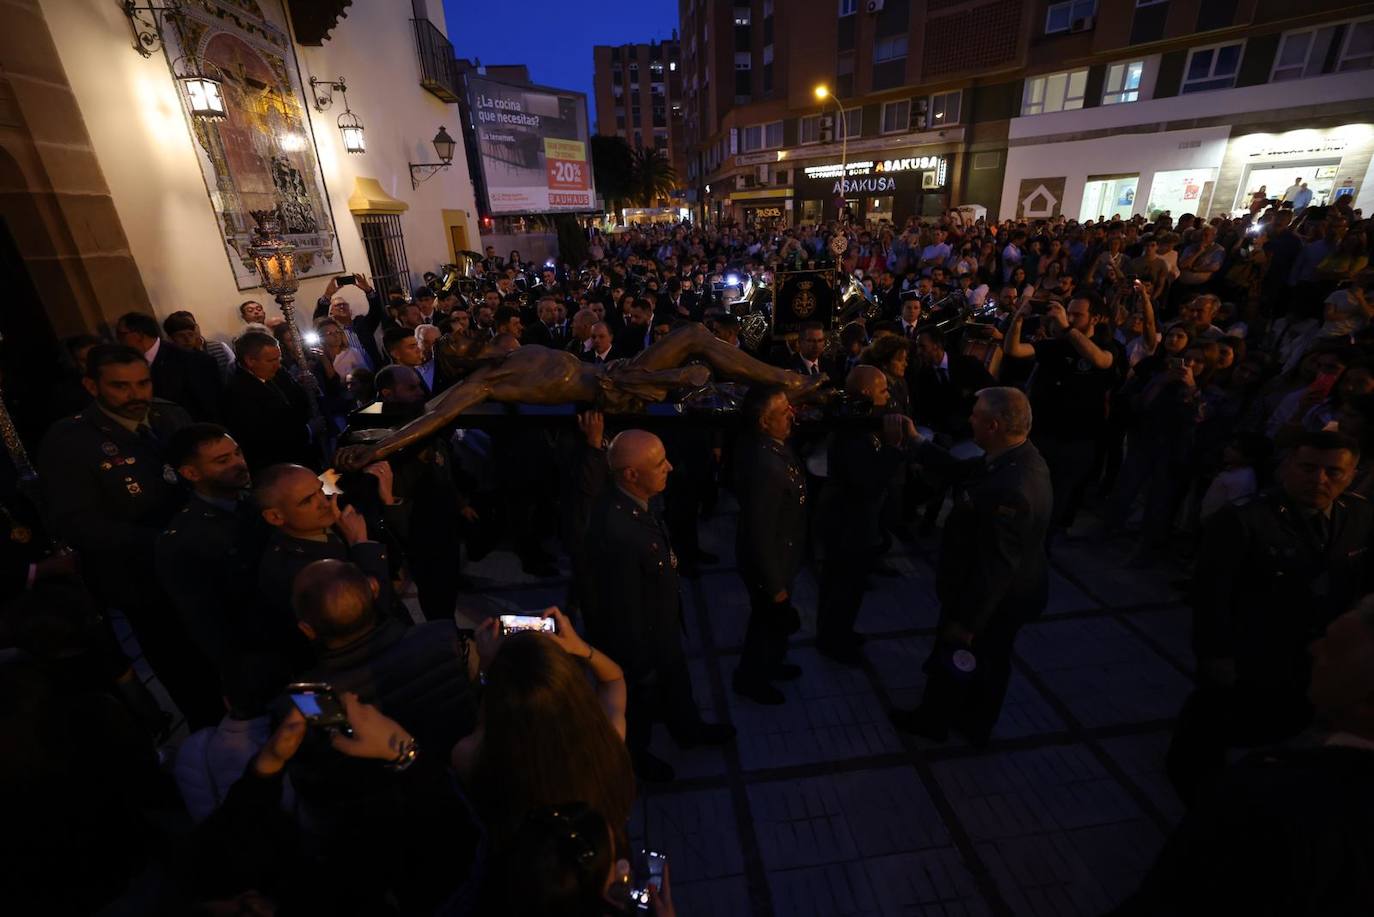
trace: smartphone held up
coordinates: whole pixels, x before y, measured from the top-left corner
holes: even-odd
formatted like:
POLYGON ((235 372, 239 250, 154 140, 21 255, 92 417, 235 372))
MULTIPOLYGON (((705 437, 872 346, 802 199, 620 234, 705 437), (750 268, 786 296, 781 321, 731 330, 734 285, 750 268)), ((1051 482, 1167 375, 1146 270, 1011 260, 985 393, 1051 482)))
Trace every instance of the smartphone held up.
POLYGON ((349 737, 353 736, 353 729, 348 720, 344 705, 331 685, 322 682, 314 683, 301 682, 288 685, 287 693, 310 727, 332 730, 349 737))
POLYGON ((532 615, 503 614, 499 618, 501 636, 527 631, 533 631, 551 634, 556 633, 556 620, 552 617, 544 617, 532 615))

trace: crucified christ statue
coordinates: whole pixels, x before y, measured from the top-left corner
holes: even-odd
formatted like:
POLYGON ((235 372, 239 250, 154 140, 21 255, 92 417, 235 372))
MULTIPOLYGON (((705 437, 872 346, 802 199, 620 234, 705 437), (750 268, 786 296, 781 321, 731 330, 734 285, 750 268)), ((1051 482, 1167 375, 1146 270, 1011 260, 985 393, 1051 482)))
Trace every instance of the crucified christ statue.
POLYGON ((612 412, 625 412, 644 401, 662 401, 672 392, 700 388, 714 376, 723 381, 784 386, 793 401, 805 400, 822 385, 823 376, 808 376, 771 366, 720 340, 698 323, 677 328, 631 359, 603 365, 584 362, 572 353, 540 346, 522 346, 481 365, 458 384, 427 402, 425 413, 374 444, 347 446, 336 454, 336 465, 343 470, 356 470, 439 433, 467 409, 488 400, 542 404, 590 402, 612 412), (686 363, 693 358, 702 360, 706 365, 686 363))

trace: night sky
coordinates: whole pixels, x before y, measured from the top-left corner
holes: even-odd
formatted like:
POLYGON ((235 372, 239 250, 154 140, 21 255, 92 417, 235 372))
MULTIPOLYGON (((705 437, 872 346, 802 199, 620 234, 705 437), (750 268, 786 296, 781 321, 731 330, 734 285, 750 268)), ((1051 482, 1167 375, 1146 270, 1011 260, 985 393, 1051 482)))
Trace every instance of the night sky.
POLYGON ((631 2, 610 2, 603 0, 444 0, 447 31, 458 58, 479 59, 483 65, 526 63, 534 83, 587 93, 591 133, 595 131, 592 47, 597 44, 618 44, 669 39, 677 25, 677 0, 635 0, 631 2))

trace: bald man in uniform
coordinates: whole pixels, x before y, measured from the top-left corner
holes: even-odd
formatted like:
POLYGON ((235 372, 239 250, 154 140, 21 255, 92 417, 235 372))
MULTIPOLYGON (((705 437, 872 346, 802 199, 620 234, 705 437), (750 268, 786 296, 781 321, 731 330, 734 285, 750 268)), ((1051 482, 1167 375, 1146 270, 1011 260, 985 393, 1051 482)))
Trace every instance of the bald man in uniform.
POLYGON ((663 492, 671 467, 661 440, 642 430, 626 430, 613 440, 608 450, 611 484, 593 509, 587 531, 589 583, 584 613, 590 640, 624 668, 628 690, 626 742, 640 778, 663 783, 674 779, 673 767, 648 752, 653 722, 664 722, 680 747, 729 742, 735 735, 734 726, 702 722, 693 694, 683 643, 677 556, 672 549, 666 527, 648 502, 663 492))
MULTIPOLYGON (((254 494, 264 519, 273 529, 258 570, 258 585, 263 598, 274 612, 277 630, 295 631, 291 600, 293 585, 298 573, 312 562, 327 559, 351 561, 378 582, 380 608, 391 608, 391 582, 385 546, 369 538, 365 520, 352 506, 340 509, 337 496, 327 496, 320 480, 310 469, 297 465, 283 464, 269 467, 258 476, 254 494)), ((299 642, 286 640, 286 649, 299 649, 299 642)))

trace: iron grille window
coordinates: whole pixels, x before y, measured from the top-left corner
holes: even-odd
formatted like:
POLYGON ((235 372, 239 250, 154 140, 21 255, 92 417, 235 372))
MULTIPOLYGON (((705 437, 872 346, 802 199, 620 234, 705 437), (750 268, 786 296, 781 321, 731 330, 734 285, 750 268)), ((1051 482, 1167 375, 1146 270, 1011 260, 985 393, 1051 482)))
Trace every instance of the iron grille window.
POLYGON ((358 216, 359 226, 369 265, 373 286, 384 298, 391 289, 400 288, 409 300, 411 293, 411 281, 405 249, 400 214, 370 214, 358 216))

